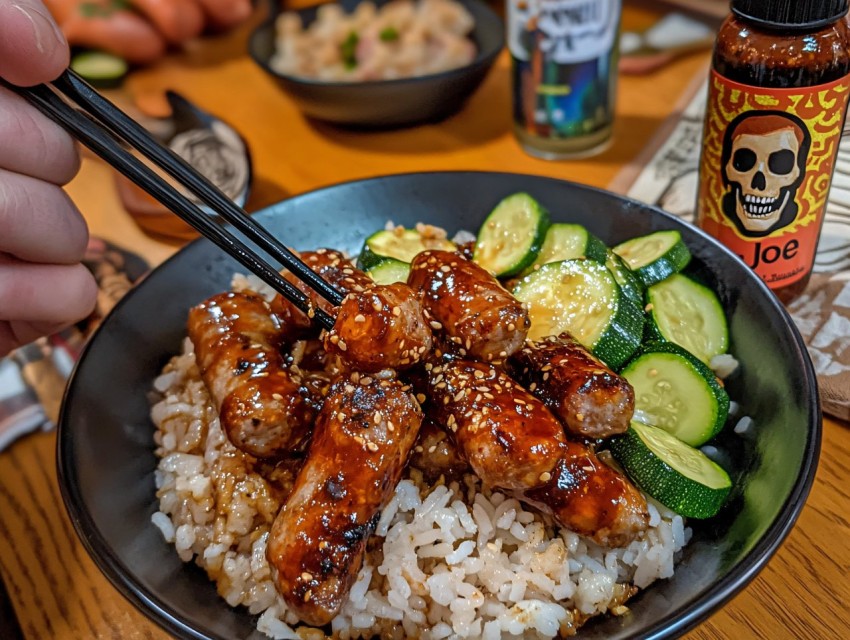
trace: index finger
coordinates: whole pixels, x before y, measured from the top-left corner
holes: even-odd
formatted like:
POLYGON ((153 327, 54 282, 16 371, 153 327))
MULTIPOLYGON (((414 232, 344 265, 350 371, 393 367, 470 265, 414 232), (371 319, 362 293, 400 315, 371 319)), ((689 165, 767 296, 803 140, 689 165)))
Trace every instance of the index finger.
POLYGON ((69 64, 69 48, 66 40, 51 14, 40 0, 0 0, 0 76, 12 83, 22 86, 29 86, 54 80, 69 64))

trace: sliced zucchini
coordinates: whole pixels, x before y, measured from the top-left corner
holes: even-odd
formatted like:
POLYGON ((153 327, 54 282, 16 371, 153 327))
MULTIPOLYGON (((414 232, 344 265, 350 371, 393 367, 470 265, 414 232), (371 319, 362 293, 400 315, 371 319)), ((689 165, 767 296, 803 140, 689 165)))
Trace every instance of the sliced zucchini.
POLYGON ((704 286, 681 274, 674 274, 665 280, 650 287, 647 291, 648 312, 647 337, 672 342, 682 347, 705 363, 709 363, 712 357, 726 352, 728 348, 728 328, 723 308, 714 292, 704 286))
POLYGON ((517 193, 503 199, 488 216, 479 231, 472 259, 481 266, 498 277, 506 277, 519 274, 533 263, 539 252, 549 226, 549 214, 539 203, 526 193, 517 193))
POLYGON ((113 88, 119 86, 129 70, 128 63, 123 59, 112 54, 98 51, 86 51, 74 55, 70 63, 71 69, 87 80, 94 86, 101 88, 113 88))
POLYGON ((582 225, 565 223, 555 223, 548 228, 544 241, 536 258, 526 273, 536 269, 545 264, 571 259, 584 258, 590 259, 600 263, 605 263, 608 249, 601 240, 589 232, 582 225))
POLYGON ((641 309, 644 305, 645 288, 643 284, 627 265, 624 260, 610 249, 606 249, 606 259, 604 263, 612 274, 625 295, 641 309))
POLYGON ((696 447, 708 442, 723 429, 729 412, 729 397, 711 370, 694 356, 675 344, 662 342, 643 346, 638 353, 620 373, 634 388, 636 411, 640 411, 644 421, 663 429, 687 444, 696 447))
POLYGON ((429 249, 436 249, 450 251, 456 250, 456 245, 447 239, 425 238, 416 230, 398 227, 392 230, 382 230, 373 234, 366 239, 358 257, 357 266, 363 270, 367 271, 389 258, 403 262, 410 263, 417 254, 429 249))
POLYGON ((682 442, 665 430, 633 421, 627 433, 610 439, 610 450, 628 475, 641 490, 682 516, 701 519, 712 517, 718 513, 730 492, 732 484, 730 477, 722 468, 698 450, 682 442))
POLYGON ((528 304, 531 326, 528 337, 533 340, 568 332, 609 366, 616 370, 627 361, 640 345, 644 323, 642 311, 626 297, 607 268, 590 260, 579 259, 546 264, 522 279, 515 285, 513 292, 517 299, 528 304))
POLYGON ((691 254, 683 241, 679 232, 674 230, 656 232, 626 241, 613 248, 614 252, 624 259, 627 264, 642 282, 648 287, 684 269, 691 259, 691 254))
POLYGON ((410 271, 410 264, 399 260, 388 258, 365 272, 378 284, 385 285, 401 282, 406 282, 410 271))

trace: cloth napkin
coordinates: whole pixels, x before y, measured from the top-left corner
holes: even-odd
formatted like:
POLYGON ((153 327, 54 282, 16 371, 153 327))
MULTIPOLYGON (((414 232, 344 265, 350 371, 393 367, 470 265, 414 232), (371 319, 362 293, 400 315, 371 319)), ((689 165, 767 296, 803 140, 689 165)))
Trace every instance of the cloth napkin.
MULTIPOLYGON (((842 420, 850 420, 850 136, 845 135, 840 145, 822 233, 816 257, 814 272, 805 292, 790 304, 788 309, 806 343, 817 374, 824 412, 842 420)), ((685 107, 669 134, 655 148, 630 186, 625 189, 628 196, 660 207, 688 221, 693 223, 698 181, 698 164, 702 139, 702 130, 708 87, 704 84, 685 107)))
POLYGON ((99 286, 97 306, 93 314, 82 322, 60 333, 35 341, 16 350, 6 358, 0 358, 0 451, 25 434, 38 430, 51 430, 56 423, 66 382, 87 338, 113 306, 148 269, 147 263, 138 256, 96 238, 91 239, 83 263, 92 271, 99 286))

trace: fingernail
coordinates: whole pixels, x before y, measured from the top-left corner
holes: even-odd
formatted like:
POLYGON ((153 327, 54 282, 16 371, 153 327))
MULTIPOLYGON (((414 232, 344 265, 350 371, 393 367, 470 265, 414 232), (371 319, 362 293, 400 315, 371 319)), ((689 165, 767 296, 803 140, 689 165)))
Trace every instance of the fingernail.
POLYGON ((49 50, 52 50, 57 45, 62 48, 67 48, 68 44, 63 34, 56 23, 45 8, 37 7, 29 5, 12 4, 11 8, 16 10, 26 16, 32 25, 36 41, 35 43, 37 48, 40 53, 45 53, 49 50), (50 33, 55 41, 53 47, 45 40, 51 37, 50 33))

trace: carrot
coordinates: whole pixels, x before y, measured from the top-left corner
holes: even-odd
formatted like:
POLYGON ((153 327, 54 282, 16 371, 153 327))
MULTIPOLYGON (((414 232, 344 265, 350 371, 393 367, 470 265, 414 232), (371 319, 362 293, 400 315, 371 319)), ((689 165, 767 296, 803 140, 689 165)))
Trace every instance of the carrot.
POLYGON ((130 0, 130 4, 156 27, 169 43, 180 44, 199 35, 203 29, 205 21, 203 12, 197 0, 130 0))
POLYGON ((235 26, 248 18, 252 11, 252 6, 250 0, 198 0, 204 11, 207 17, 209 26, 217 30, 223 30, 235 26))
POLYGON ((166 47, 165 40, 148 21, 132 11, 123 8, 125 3, 111 0, 78 0, 75 10, 69 13, 60 25, 70 45, 102 50, 118 56, 133 64, 146 64, 155 61, 164 54, 166 47))
POLYGON ((80 0, 43 0, 46 6, 56 21, 60 25, 66 21, 70 15, 76 11, 78 5, 80 4, 80 0))

